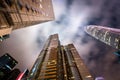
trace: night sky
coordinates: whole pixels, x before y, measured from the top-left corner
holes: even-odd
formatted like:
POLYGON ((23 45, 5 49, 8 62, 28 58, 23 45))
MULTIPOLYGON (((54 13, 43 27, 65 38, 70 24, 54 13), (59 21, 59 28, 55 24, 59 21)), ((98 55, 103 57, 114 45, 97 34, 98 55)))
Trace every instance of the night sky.
POLYGON ((120 80, 120 75, 119 77, 120 71, 120 64, 118 61, 118 57, 112 53, 116 50, 109 46, 95 39, 84 32, 84 27, 88 25, 98 25, 120 29, 120 0, 53 0, 53 4, 55 16, 55 21, 48 22, 25 28, 16 30, 12 32, 9 39, 5 40, 1 43, 0 44, 0 55, 2 55, 6 53, 8 53, 16 59, 19 63, 16 67, 20 69, 22 71, 27 68, 30 69, 34 63, 42 48, 49 35, 56 33, 58 32, 61 43, 65 45, 69 43, 74 43, 74 44, 78 51, 80 55, 89 69, 91 73, 94 77, 103 77, 107 80, 120 80))

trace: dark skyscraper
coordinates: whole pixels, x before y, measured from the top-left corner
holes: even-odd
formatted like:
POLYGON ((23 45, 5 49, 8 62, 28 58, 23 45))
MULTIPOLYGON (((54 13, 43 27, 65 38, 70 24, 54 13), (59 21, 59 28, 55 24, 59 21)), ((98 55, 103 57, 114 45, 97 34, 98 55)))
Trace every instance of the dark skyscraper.
POLYGON ((85 27, 86 34, 87 33, 97 39, 101 41, 102 42, 106 43, 106 44, 111 46, 116 49, 120 50, 120 29, 111 28, 99 26, 93 25, 92 25, 85 27))
POLYGON ((5 76, 3 80, 16 80, 17 76, 20 74, 20 70, 18 69, 14 69, 6 75, 5 76))
POLYGON ((93 78, 90 74, 88 70, 84 64, 77 51, 73 44, 69 44, 65 46, 60 45, 60 42, 57 34, 53 34, 55 35, 51 35, 46 42, 46 43, 37 59, 30 72, 28 78, 28 80, 93 80, 93 78))
POLYGON ((23 73, 22 71, 17 77, 16 80, 26 80, 27 76, 28 76, 29 70, 27 69, 25 69, 23 73))
POLYGON ((0 79, 5 76, 10 72, 11 72, 11 70, 16 66, 14 65, 18 64, 18 62, 8 54, 6 54, 0 57, 0 79))

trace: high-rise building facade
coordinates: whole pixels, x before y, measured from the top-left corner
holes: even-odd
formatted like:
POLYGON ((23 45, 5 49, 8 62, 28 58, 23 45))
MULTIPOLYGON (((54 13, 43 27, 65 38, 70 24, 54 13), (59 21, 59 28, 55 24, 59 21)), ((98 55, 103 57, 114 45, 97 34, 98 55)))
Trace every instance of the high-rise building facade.
POLYGON ((48 21, 53 20, 54 20, 54 15, 53 11, 52 0, 1 0, 0 3, 0 36, 1 40, 4 39, 4 35, 6 39, 6 35, 9 35, 10 34, 12 29, 14 29, 12 30, 16 29, 32 25, 48 21))
POLYGON ((60 45, 60 42, 57 34, 53 34, 55 35, 51 35, 46 42, 46 43, 43 48, 37 59, 34 64, 29 74, 28 79, 29 80, 93 80, 93 78, 89 72, 87 68, 80 57, 76 49, 73 44, 69 44, 65 46, 60 45))
POLYGON ((1 80, 16 80, 17 76, 19 75, 21 71, 18 69, 16 68, 14 69, 7 74, 5 75, 3 79, 0 79, 1 80))
POLYGON ((3 77, 10 73, 15 66, 15 65, 19 63, 12 57, 8 54, 6 52, 6 54, 0 57, 0 80, 5 80, 1 78, 3 78, 3 77))
POLYGON ((120 50, 120 29, 110 28, 101 26, 91 25, 86 27, 85 28, 85 32, 97 39, 101 41, 102 42, 106 43, 106 44, 111 46, 116 49, 120 50))
POLYGON ((28 80, 25 78, 27 78, 29 71, 28 69, 25 69, 23 73, 22 71, 17 77, 15 80, 28 80))

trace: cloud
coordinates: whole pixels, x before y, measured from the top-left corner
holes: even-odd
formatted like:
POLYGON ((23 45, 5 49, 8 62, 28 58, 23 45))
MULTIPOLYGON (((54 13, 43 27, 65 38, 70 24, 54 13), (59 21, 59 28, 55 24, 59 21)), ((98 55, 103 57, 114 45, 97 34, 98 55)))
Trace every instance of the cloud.
MULTIPOLYGON (((93 12, 94 16, 91 16, 91 18, 89 22, 88 23, 88 24, 93 25, 94 24, 107 26, 116 28, 120 28, 120 22, 119 24, 120 20, 119 15, 120 14, 119 10, 119 6, 120 4, 118 0, 102 0, 98 2, 100 4, 98 4, 93 7, 96 7, 96 9, 94 8, 92 9, 95 9, 94 14, 93 12)), ((94 4, 97 3, 95 0, 94 0, 94 4)))
MULTIPOLYGON (((86 54, 84 53, 85 54, 81 54, 81 55, 85 62, 88 67, 93 75, 97 77, 98 76, 102 76, 106 79, 104 80, 113 80, 113 77, 117 78, 114 80, 119 80, 119 76, 114 74, 116 73, 116 69, 113 68, 117 67, 117 69, 120 70, 120 68, 118 68, 119 64, 118 63, 118 59, 115 57, 117 56, 112 53, 115 51, 112 47, 111 47, 95 39, 85 38, 83 39, 87 40, 87 42, 83 42, 82 46, 83 44, 83 47, 85 47, 84 45, 90 45, 89 42, 90 44, 92 40, 94 43, 95 44, 91 44, 93 45, 89 47, 91 48, 88 48, 86 47, 86 50, 90 50, 86 52, 86 54), (115 75, 111 76, 109 75, 112 75, 112 73, 115 75), (113 72, 110 71, 112 70, 113 72)), ((119 74, 119 71, 118 71, 117 70, 117 74, 119 74)), ((78 48, 79 51, 81 48, 80 46, 80 49, 78 48)), ((88 37, 87 35, 86 37, 88 37)), ((82 53, 84 52, 80 52, 82 53)))
MULTIPOLYGON (((38 43, 34 40, 36 40, 38 35, 37 34, 37 29, 36 31, 37 27, 36 29, 37 25, 36 27, 29 28, 18 30, 13 31, 12 34, 11 34, 9 39, 7 39, 1 43, 0 48, 0 53, 1 53, 0 55, 3 55, 4 53, 8 53, 18 61, 18 65, 16 67, 20 68, 22 72, 25 68, 29 68, 29 70, 32 66, 37 57, 40 52, 40 47, 41 49, 40 44, 38 47, 38 43)), ((41 45, 42 47, 42 44, 41 45)))
POLYGON ((66 0, 66 6, 67 10, 69 10, 71 6, 74 1, 75 0, 66 0))
POLYGON ((11 54, 15 59, 19 61, 19 64, 15 67, 19 67, 22 71, 26 68, 31 68, 34 62, 39 54, 42 47, 50 34, 58 33, 59 35, 60 40, 62 44, 74 43, 79 53, 94 76, 101 76, 105 77, 106 80, 110 80, 113 79, 111 75, 112 75, 113 72, 114 79, 115 80, 119 80, 119 76, 116 74, 119 74, 119 65, 117 62, 117 57, 111 53, 115 51, 115 50, 88 35, 84 32, 84 26, 96 24, 97 25, 103 25, 118 28, 120 28, 120 18, 119 16, 120 12, 119 8, 120 4, 118 0, 70 0, 53 0, 53 3, 55 15, 56 20, 54 21, 40 24, 30 27, 14 31, 12 33, 9 39, 6 40, 1 43, 0 44, 0 53, 4 54, 5 53, 7 52, 11 54))

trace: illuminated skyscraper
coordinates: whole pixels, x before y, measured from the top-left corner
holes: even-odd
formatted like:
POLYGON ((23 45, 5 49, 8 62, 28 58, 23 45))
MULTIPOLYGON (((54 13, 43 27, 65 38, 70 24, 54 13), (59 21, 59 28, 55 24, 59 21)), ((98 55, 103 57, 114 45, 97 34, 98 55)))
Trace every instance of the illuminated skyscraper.
POLYGON ((117 29, 105 27, 99 26, 91 25, 86 27, 85 28, 85 32, 97 39, 111 46, 116 49, 120 50, 120 29, 117 29))
POLYGON ((54 15, 53 11, 52 0, 0 0, 0 39, 1 41, 10 36, 7 36, 10 34, 12 29, 14 29, 12 30, 20 28, 24 27, 29 26, 40 23, 45 22, 52 20, 54 20, 54 15))
POLYGON ((84 64, 77 51, 73 44, 69 44, 65 46, 60 45, 60 42, 57 34, 53 34, 55 35, 51 35, 48 39, 39 56, 38 57, 31 70, 28 77, 28 80, 93 80, 93 78, 90 74, 88 70, 84 64))

